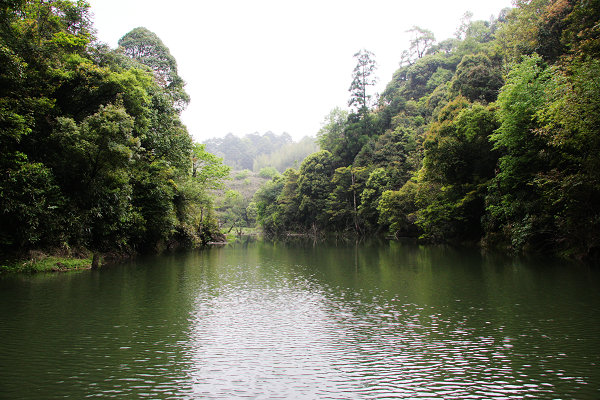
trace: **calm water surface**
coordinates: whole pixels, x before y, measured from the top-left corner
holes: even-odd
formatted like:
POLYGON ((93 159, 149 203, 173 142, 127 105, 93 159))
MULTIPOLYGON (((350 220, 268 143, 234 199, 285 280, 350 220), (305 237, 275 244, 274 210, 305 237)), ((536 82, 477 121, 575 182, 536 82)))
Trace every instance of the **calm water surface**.
POLYGON ((522 261, 485 257, 475 252, 397 243, 292 245, 252 242, 195 252, 150 258, 97 271, 26 276, 0 276, 0 399, 107 398, 208 399, 212 398, 327 399, 423 398, 435 399, 544 398, 600 399, 600 271, 562 263, 522 261))

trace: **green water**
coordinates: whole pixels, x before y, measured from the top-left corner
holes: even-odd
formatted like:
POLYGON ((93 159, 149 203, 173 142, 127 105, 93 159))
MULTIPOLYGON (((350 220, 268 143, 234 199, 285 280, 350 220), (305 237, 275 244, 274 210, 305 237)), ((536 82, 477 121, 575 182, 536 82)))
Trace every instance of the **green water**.
POLYGON ((107 398, 208 399, 212 398, 317 399, 434 398, 444 399, 493 398, 600 398, 600 274, 597 269, 546 261, 521 261, 481 255, 473 251, 390 243, 275 244, 258 241, 200 251, 143 259, 97 271, 0 277, 0 399, 107 398))

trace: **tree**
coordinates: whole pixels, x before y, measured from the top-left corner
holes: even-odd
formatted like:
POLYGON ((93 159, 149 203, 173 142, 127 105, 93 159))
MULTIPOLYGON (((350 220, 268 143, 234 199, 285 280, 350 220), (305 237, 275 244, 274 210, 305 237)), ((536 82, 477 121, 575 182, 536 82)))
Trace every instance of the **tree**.
POLYGON ((270 179, 274 178, 275 176, 279 175, 279 173, 276 168, 272 167, 263 167, 259 172, 259 176, 263 178, 270 179))
POLYGON ((138 27, 129 32, 120 39, 118 43, 124 54, 137 62, 150 68, 153 72, 156 81, 170 96, 176 109, 180 111, 184 109, 189 102, 189 96, 185 93, 183 80, 178 74, 176 61, 168 49, 156 34, 143 27, 138 27))
POLYGON ((423 231, 423 238, 433 241, 463 240, 478 241, 484 232, 481 222, 485 209, 484 202, 489 182, 493 177, 497 159, 497 154, 487 138, 497 129, 498 125, 493 108, 487 108, 477 103, 472 105, 462 97, 458 97, 443 109, 437 122, 431 125, 424 147, 423 167, 417 181, 420 190, 417 199, 418 210, 416 223, 423 231))
MULTIPOLYGON (((133 155, 138 142, 132 135, 134 120, 129 116, 121 105, 110 105, 100 108, 98 112, 88 117, 80 124, 69 118, 59 117, 51 137, 68 165, 60 166, 62 186, 68 191, 73 206, 77 208, 77 214, 81 216, 81 227, 75 227, 89 233, 89 245, 97 249, 106 250, 112 246, 127 245, 128 230, 135 217, 128 198, 132 192, 129 174, 133 155)), ((76 232, 76 236, 82 236, 82 232, 76 232)))
POLYGON ((471 25, 471 21, 473 16, 473 13, 469 11, 466 11, 461 18, 460 24, 455 33, 455 37, 460 40, 464 40, 466 38, 469 27, 471 25))
POLYGON ((206 145, 195 143, 193 146, 192 161, 192 170, 191 175, 192 179, 200 183, 205 189, 218 189, 223 187, 223 181, 230 175, 230 167, 223 164, 223 160, 206 150, 206 145))
POLYGON ((367 50, 363 49, 353 55, 357 62, 352 75, 353 79, 349 90, 351 94, 348 105, 356 107, 357 112, 364 118, 369 111, 371 95, 367 93, 369 86, 374 86, 378 79, 373 75, 376 69, 376 64, 373 53, 367 50))
POLYGON ((341 145, 341 143, 344 139, 344 132, 348 123, 348 112, 337 107, 330 111, 330 113, 325 117, 317 134, 317 139, 320 146, 321 150, 326 150, 335 153, 341 145))
POLYGON ((347 167, 341 167, 336 169, 331 180, 332 189, 327 201, 327 214, 329 214, 329 220, 334 229, 339 231, 352 230, 359 234, 363 231, 363 224, 359 219, 359 215, 358 211, 361 199, 360 195, 363 191, 364 185, 368 175, 367 169, 363 167, 353 167, 352 165, 347 167))
POLYGON ((553 228, 549 220, 550 216, 542 213, 544 198, 538 187, 533 184, 537 174, 548 172, 553 152, 549 152, 544 138, 536 133, 539 128, 539 123, 535 115, 544 105, 544 94, 551 76, 550 71, 539 55, 524 57, 522 62, 513 66, 508 75, 507 80, 498 97, 497 103, 499 107, 497 113, 500 125, 495 134, 490 136, 496 150, 503 152, 499 162, 499 169, 491 185, 487 200, 488 230, 492 232, 502 232, 514 248, 520 250, 531 244, 541 246, 553 228))
POLYGON ((263 134, 255 133, 245 135, 241 138, 231 133, 222 138, 216 138, 203 141, 206 146, 206 150, 224 159, 224 163, 236 170, 246 169, 258 172, 262 167, 269 166, 276 167, 282 172, 288 167, 293 165, 295 161, 299 162, 307 155, 311 152, 307 147, 314 150, 314 146, 310 146, 309 141, 302 140, 302 145, 294 143, 290 135, 285 132, 279 135, 269 131, 263 134))
POLYGON ((325 212, 327 200, 331 190, 331 178, 334 172, 332 155, 329 151, 323 150, 307 157, 303 162, 300 168, 297 191, 300 200, 299 207, 299 215, 304 227, 310 229, 314 232, 319 230, 325 227, 328 219, 325 212))
POLYGON ((480 54, 474 55, 465 55, 458 66, 454 77, 451 84, 452 91, 465 97, 471 101, 478 101, 488 103, 496 100, 499 91, 503 84, 501 69, 499 63, 495 63, 488 57, 484 54, 480 54))
POLYGON ((284 176, 279 176, 263 185, 254 195, 254 202, 256 206, 257 221, 262 227, 266 235, 271 236, 277 235, 282 233, 287 229, 283 223, 279 205, 277 200, 282 192, 284 185, 284 176))
POLYGON ((533 183, 538 188, 546 200, 544 212, 551 216, 556 227, 552 232, 552 240, 554 245, 567 254, 580 258, 598 257, 600 253, 600 158, 600 133, 597 128, 600 124, 600 84, 598 78, 600 74, 600 60, 579 60, 565 67, 552 67, 552 78, 546 85, 544 105, 538 111, 536 116, 540 124, 538 132, 549 145, 548 151, 555 155, 548 160, 553 162, 547 171, 538 173, 533 183))
POLYGON ((414 26, 405 32, 412 34, 412 37, 409 43, 409 50, 402 51, 400 66, 411 65, 417 60, 423 57, 435 42, 435 37, 432 31, 416 26, 414 26))
POLYGON ((238 227, 237 233, 241 235, 241 228, 249 224, 248 218, 246 212, 249 203, 245 201, 242 195, 238 191, 232 190, 227 190, 221 204, 219 206, 218 210, 221 214, 222 221, 223 225, 230 225, 228 233, 236 227, 238 227))
POLYGON ((300 174, 296 169, 288 168, 283 174, 282 178, 283 186, 280 193, 276 199, 281 217, 280 221, 287 231, 294 230, 303 228, 304 222, 301 220, 299 211, 301 198, 298 193, 298 181, 300 174))
POLYGON ((417 184, 412 181, 408 181, 400 190, 396 191, 388 190, 383 192, 377 207, 380 216, 379 223, 384 226, 388 226, 390 231, 395 237, 408 236, 417 236, 418 230, 415 224, 417 209, 416 202, 417 194, 419 189, 417 184))
POLYGON ((208 241, 217 228, 211 215, 210 189, 225 173, 217 160, 198 150, 192 166, 192 140, 178 116, 187 97, 183 89, 183 81, 177 76, 176 63, 158 37, 147 30, 138 29, 123 38, 120 53, 95 43, 88 2, 84 1, 40 0, 3 1, 0 11, 0 135, 0 243, 18 252, 34 247, 85 247, 92 250, 123 251, 160 248, 178 242, 193 245, 208 241))
POLYGON ((313 137, 306 136, 298 142, 287 143, 267 154, 258 154, 254 160, 253 165, 254 172, 262 170, 262 168, 274 168, 280 173, 289 168, 298 168, 301 162, 309 155, 319 150, 319 146, 313 137))
POLYGON ((65 211, 65 199, 56 182, 51 170, 41 163, 31 163, 23 155, 21 160, 15 160, 14 164, 8 169, 3 169, 0 181, 0 248, 16 248, 25 249, 35 246, 44 246, 55 241, 59 242, 65 239, 62 230, 64 223, 68 223, 67 218, 62 219, 57 211, 65 211))
POLYGON ((418 140, 414 131, 403 126, 400 126, 394 130, 389 130, 371 141, 372 145, 363 147, 356 160, 358 166, 368 166, 385 169, 391 187, 398 189, 410 178, 413 171, 417 170, 420 166, 421 157, 418 140))
POLYGON ((360 195, 360 204, 358 208, 359 215, 364 224, 367 231, 374 231, 378 230, 379 215, 378 206, 384 191, 388 190, 389 186, 389 178, 384 168, 377 168, 371 171, 360 195))

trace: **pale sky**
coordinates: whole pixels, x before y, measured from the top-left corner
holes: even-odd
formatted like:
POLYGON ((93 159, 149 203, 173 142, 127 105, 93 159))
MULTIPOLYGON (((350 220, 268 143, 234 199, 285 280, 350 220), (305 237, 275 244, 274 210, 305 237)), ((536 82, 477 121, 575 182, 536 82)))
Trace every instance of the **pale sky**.
POLYGON ((229 133, 240 135, 256 132, 289 133, 295 139, 316 135, 325 116, 335 107, 346 108, 355 60, 352 55, 364 48, 374 53, 378 66, 376 74, 380 80, 375 92, 382 92, 398 66, 401 52, 408 48, 409 36, 405 31, 416 25, 433 31, 438 41, 452 37, 465 12, 471 11, 475 19, 488 19, 510 5, 512 0, 456 0, 452 1, 424 0, 257 0, 90 0, 98 39, 116 49, 119 38, 136 27, 143 26, 157 34, 176 59, 179 75, 186 81, 186 90, 192 99, 182 118, 193 138, 199 142, 212 137, 221 137, 229 133))

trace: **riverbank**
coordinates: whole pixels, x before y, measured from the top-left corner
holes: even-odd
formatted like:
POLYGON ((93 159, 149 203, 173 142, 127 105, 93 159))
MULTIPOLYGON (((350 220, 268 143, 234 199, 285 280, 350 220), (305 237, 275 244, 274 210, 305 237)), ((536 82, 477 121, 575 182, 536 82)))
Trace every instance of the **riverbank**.
MULTIPOLYGON (((85 248, 72 249, 52 248, 48 249, 40 249, 4 254, 0 253, 0 274, 7 273, 28 273, 51 272, 62 272, 98 268, 132 258, 144 253, 139 253, 132 251, 123 251, 93 252, 85 248)), ((226 244, 230 241, 225 234, 214 235, 214 242, 190 247, 174 241, 167 244, 162 243, 149 253, 153 254, 177 251, 183 249, 189 249, 203 247, 209 244, 226 244)))
MULTIPOLYGON (((82 248, 78 249, 57 249, 31 250, 24 253, 20 253, 4 254, 0 255, 0 274, 7 273, 28 273, 51 272, 61 272, 92 269, 94 261, 94 253, 87 249, 82 248)), ((107 252, 103 253, 96 253, 96 268, 100 268, 108 264, 131 258, 134 254, 126 252, 107 252)))
POLYGON ((92 254, 83 254, 59 255, 40 251, 31 252, 25 257, 9 257, 0 261, 0 273, 27 273, 50 272, 61 272, 88 269, 92 267, 92 254))

